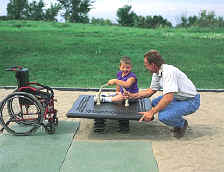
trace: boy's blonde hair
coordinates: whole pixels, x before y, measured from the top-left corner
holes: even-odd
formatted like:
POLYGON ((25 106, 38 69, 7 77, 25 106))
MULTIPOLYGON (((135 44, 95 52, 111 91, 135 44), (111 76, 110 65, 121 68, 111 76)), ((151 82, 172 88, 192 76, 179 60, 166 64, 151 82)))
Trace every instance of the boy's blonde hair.
POLYGON ((123 56, 120 61, 120 65, 123 64, 133 65, 131 63, 131 59, 127 56, 123 56))

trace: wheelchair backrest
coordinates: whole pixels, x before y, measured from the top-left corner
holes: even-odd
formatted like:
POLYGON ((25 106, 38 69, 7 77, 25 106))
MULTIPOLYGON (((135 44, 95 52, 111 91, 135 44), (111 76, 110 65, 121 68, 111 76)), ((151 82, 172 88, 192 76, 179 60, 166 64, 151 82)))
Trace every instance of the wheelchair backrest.
POLYGON ((17 81, 18 87, 19 88, 26 86, 27 86, 27 85, 29 81, 29 72, 28 68, 24 68, 21 66, 15 66, 11 67, 4 69, 7 71, 12 71, 16 72, 15 76, 17 81))
POLYGON ((29 72, 28 68, 23 68, 19 70, 17 70, 15 75, 17 80, 18 85, 18 89, 19 88, 26 86, 27 86, 27 84, 29 81, 29 72))

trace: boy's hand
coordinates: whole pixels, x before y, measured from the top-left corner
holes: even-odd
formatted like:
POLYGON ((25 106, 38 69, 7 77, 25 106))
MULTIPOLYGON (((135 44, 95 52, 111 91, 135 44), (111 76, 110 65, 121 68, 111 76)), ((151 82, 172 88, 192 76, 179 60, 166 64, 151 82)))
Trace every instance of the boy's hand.
POLYGON ((133 98, 133 94, 127 91, 126 92, 125 90, 123 95, 125 99, 132 99, 133 98))
POLYGON ((116 92, 116 95, 121 95, 121 92, 116 92))
POLYGON ((130 92, 126 91, 124 91, 123 95, 124 99, 128 99, 130 94, 130 92))
POLYGON ((115 85, 117 80, 118 79, 112 79, 108 81, 107 84, 110 85, 115 85))

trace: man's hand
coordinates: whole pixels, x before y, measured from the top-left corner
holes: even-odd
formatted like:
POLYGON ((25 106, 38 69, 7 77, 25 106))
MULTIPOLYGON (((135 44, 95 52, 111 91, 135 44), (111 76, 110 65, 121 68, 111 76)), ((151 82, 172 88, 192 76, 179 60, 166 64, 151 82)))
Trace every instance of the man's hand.
POLYGON ((142 122, 143 120, 147 122, 152 121, 154 117, 154 113, 152 108, 150 111, 146 112, 139 112, 139 114, 143 115, 139 120, 139 122, 142 122))
POLYGON ((117 79, 112 79, 108 81, 107 84, 108 85, 116 85, 116 83, 117 79))

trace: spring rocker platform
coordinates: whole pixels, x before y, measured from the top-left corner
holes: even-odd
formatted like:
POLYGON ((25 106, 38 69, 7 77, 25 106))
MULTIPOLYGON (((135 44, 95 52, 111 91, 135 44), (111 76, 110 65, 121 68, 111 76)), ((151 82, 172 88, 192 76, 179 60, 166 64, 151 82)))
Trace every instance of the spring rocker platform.
MULTIPOLYGON (((94 131, 97 132, 104 132, 105 126, 105 120, 107 119, 118 120, 120 129, 119 131, 124 132, 128 132, 129 130, 129 120, 138 120, 143 116, 138 113, 139 112, 144 112, 150 110, 152 106, 151 107, 151 102, 149 98, 146 98, 138 99, 134 101, 129 101, 127 106, 127 102, 117 102, 103 103, 98 101, 94 103, 94 95, 80 95, 76 100, 71 108, 66 115, 67 115, 68 118, 86 118, 93 119, 95 120, 94 127, 94 131)), ((98 94, 97 93, 98 99, 100 96, 102 87, 100 90, 98 94)))

